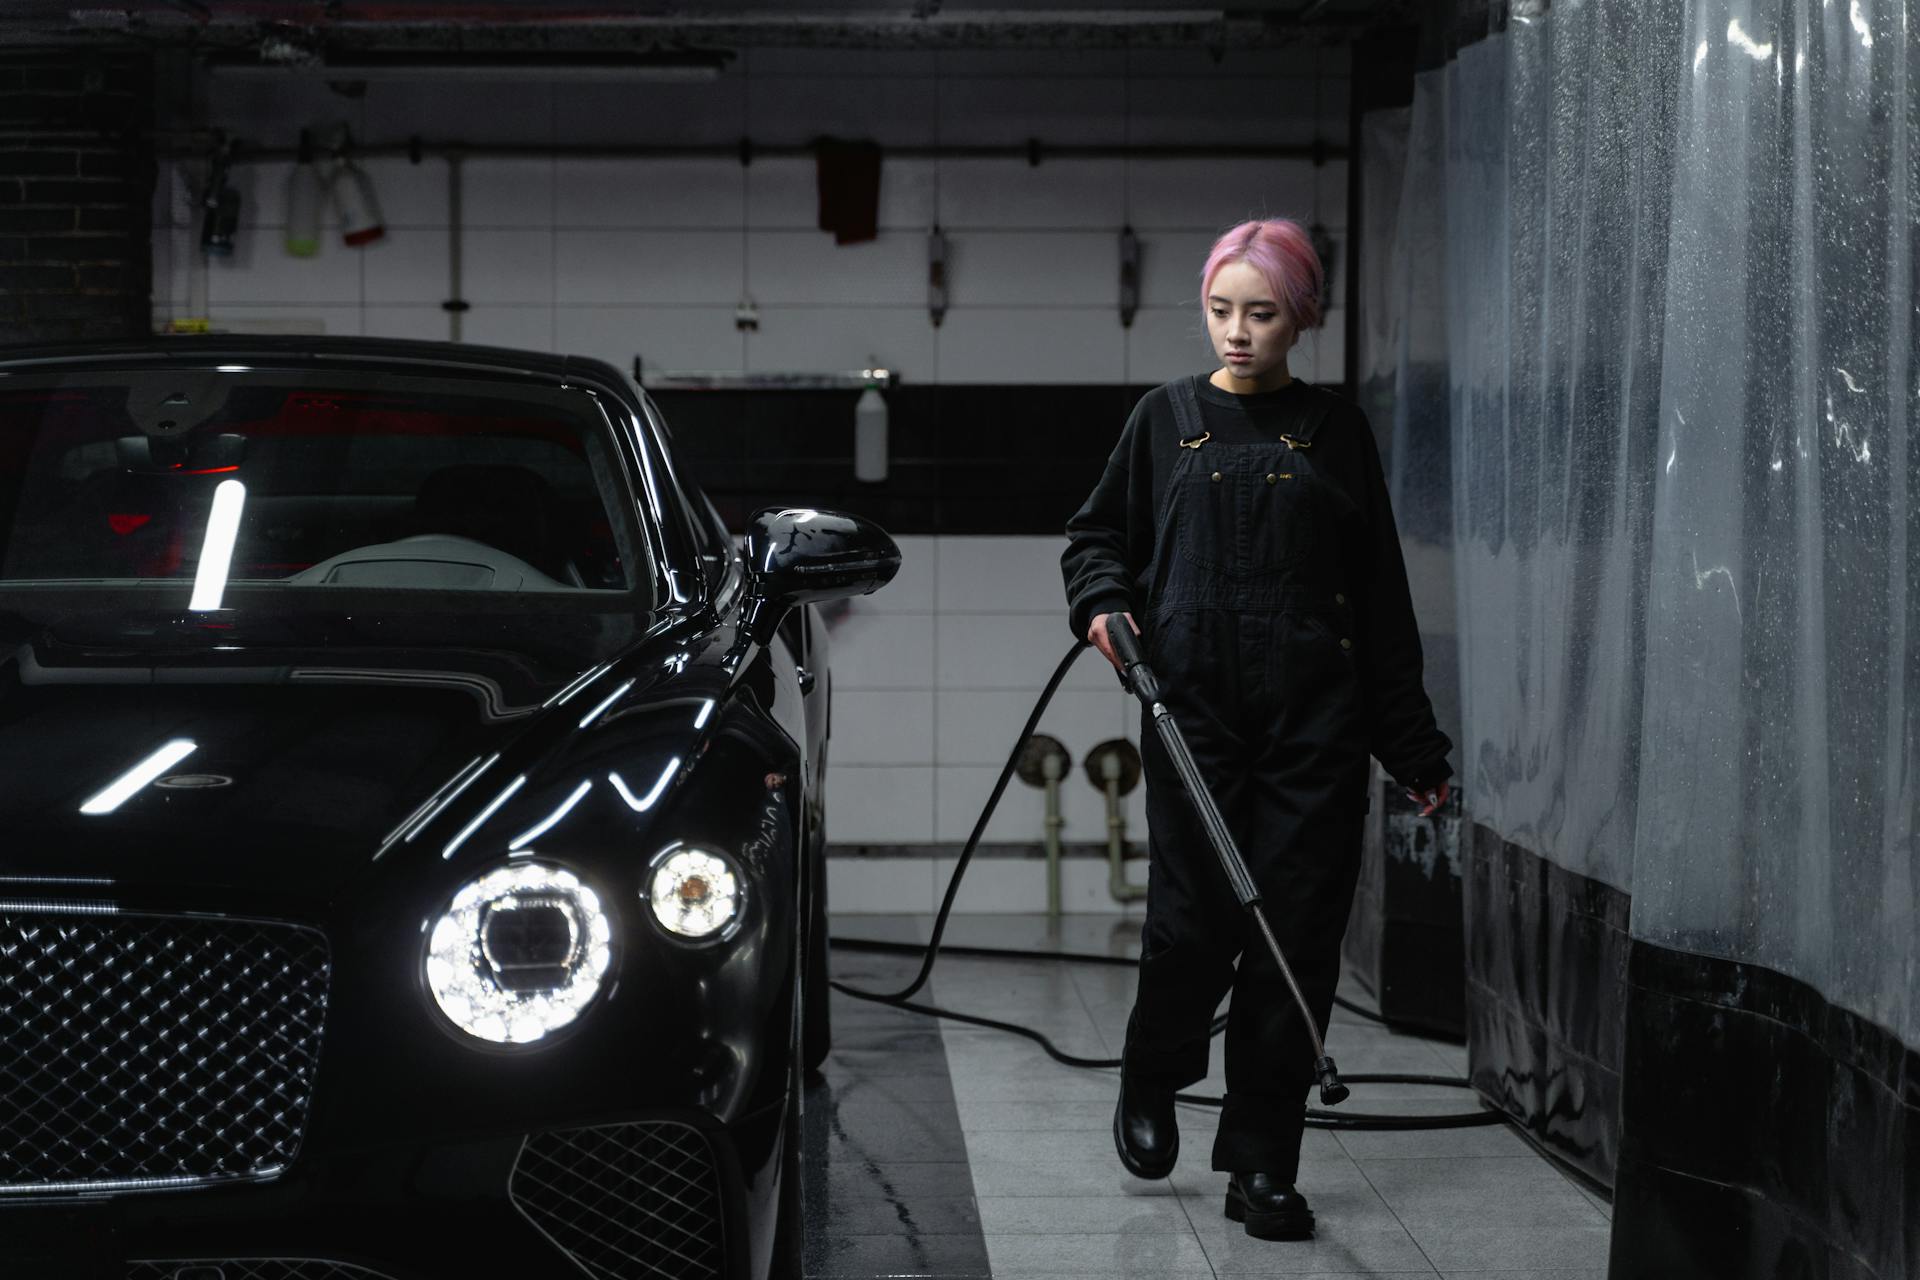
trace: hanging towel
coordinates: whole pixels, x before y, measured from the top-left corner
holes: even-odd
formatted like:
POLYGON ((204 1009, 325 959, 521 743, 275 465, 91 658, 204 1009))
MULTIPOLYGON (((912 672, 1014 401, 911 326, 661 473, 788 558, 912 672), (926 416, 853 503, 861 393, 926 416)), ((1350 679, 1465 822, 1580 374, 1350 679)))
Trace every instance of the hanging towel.
POLYGON ((845 140, 823 135, 815 140, 820 229, 834 232, 837 245, 876 239, 877 234, 878 202, 882 151, 877 143, 867 140, 845 140))

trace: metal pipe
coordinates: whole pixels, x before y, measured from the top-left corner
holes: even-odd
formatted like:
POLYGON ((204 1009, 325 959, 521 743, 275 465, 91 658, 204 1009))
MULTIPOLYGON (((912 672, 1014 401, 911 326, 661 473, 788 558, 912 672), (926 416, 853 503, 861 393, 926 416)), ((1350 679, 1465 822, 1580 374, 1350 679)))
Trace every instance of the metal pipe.
POLYGON ((1061 813, 1060 782, 1066 767, 1065 756, 1050 751, 1042 758, 1041 765, 1044 779, 1045 817, 1043 825, 1047 884, 1047 913, 1050 918, 1058 918, 1061 913, 1061 844, 1060 833, 1065 821, 1061 813))
POLYGON ((1146 898, 1147 886, 1134 884, 1127 880, 1124 869, 1126 821, 1122 809, 1119 789, 1123 764, 1117 755, 1109 753, 1101 763, 1107 807, 1109 875, 1109 891, 1114 900, 1124 903, 1146 898))

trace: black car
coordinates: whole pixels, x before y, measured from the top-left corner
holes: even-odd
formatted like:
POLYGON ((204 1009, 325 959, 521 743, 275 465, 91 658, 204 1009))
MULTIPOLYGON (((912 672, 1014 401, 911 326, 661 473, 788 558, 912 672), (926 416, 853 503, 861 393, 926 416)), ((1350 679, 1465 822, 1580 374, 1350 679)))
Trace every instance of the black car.
POLYGON ((877 590, 899 566, 893 541, 860 518, 803 508, 759 512, 739 546, 689 476, 675 467, 658 407, 600 361, 438 343, 210 337, 0 353, 0 1275, 162 1280, 799 1275, 798 1081, 827 1052, 823 784, 830 695, 824 636, 809 602, 877 590))

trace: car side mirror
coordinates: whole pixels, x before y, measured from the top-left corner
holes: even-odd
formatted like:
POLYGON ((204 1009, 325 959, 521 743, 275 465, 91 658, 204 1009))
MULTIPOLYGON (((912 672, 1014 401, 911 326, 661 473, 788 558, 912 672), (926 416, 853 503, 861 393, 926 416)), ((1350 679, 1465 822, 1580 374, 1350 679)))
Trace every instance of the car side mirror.
POLYGON ((808 508, 766 508, 755 513, 748 524, 743 555, 750 586, 744 625, 754 643, 767 644, 787 612, 799 604, 872 593, 890 581, 899 569, 900 551, 891 537, 875 523, 854 514, 808 508))

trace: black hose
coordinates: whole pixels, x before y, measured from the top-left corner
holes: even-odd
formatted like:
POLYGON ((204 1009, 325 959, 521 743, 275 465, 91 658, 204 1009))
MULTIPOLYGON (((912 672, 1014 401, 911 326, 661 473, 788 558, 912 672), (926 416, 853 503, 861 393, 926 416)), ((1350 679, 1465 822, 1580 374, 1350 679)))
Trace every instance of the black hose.
MULTIPOLYGON (((1009 959, 1030 958, 1061 962, 1101 963, 1133 966, 1136 962, 1126 957, 943 945, 944 933, 960 884, 981 837, 1014 772, 1019 757, 1060 683, 1088 642, 1078 640, 1059 663, 1032 710, 956 863, 926 946, 877 940, 830 937, 830 946, 853 950, 923 953, 923 962, 913 981, 900 991, 887 993, 865 991, 831 979, 829 986, 844 995, 925 1015, 1010 1032, 1037 1042, 1050 1057, 1068 1066, 1093 1069, 1118 1069, 1121 1060, 1087 1058, 1065 1053, 1042 1034, 1027 1027, 911 1001, 928 980, 937 957, 943 950, 959 955, 1009 959)), ((1505 1114, 1495 1110, 1433 1116, 1339 1113, 1307 1108, 1307 1126, 1338 1130, 1412 1130, 1469 1127, 1505 1122, 1505 1114)), ((1417 1084, 1471 1088, 1465 1078, 1429 1075, 1365 1074, 1346 1077, 1349 1082, 1417 1084)), ((1195 1105, 1221 1107, 1223 1098, 1182 1093, 1175 1100, 1195 1105)), ((1383 1022, 1379 1015, 1335 996, 1336 1003, 1360 1015, 1383 1022)), ((1209 1037, 1219 1035, 1227 1024, 1224 1014, 1213 1021, 1209 1037)))

